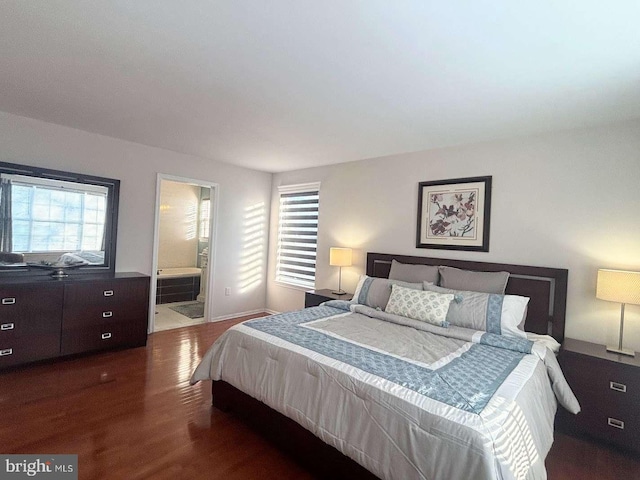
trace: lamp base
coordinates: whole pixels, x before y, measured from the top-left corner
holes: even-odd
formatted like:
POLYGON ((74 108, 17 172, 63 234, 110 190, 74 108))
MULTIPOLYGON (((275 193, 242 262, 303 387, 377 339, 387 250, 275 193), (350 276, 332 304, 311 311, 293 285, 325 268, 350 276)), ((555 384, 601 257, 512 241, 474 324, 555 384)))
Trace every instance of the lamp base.
POLYGON ((331 293, 337 295, 342 296, 340 295, 344 295, 348 292, 341 290, 333 291, 332 289, 331 293))
POLYGON ((635 357, 635 352, 632 350, 621 348, 617 348, 609 346, 607 346, 606 349, 609 352, 614 353, 635 357))

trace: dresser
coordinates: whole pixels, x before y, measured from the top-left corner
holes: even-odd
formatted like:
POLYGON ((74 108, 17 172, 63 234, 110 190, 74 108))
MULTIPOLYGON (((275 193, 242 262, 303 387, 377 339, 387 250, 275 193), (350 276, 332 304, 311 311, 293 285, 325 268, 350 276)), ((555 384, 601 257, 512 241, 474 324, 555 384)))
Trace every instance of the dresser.
POLYGON ((558 359, 567 380, 581 405, 582 411, 576 415, 572 415, 560 407, 557 416, 557 425, 559 429, 569 433, 584 435, 636 453, 640 453, 640 369, 640 354, 632 357, 607 352, 605 346, 566 338, 558 359))
POLYGON ((47 277, 0 279, 0 369, 40 360, 107 349, 142 346, 146 345, 149 301, 149 277, 138 273, 118 273, 114 274, 83 274, 56 281, 47 277))

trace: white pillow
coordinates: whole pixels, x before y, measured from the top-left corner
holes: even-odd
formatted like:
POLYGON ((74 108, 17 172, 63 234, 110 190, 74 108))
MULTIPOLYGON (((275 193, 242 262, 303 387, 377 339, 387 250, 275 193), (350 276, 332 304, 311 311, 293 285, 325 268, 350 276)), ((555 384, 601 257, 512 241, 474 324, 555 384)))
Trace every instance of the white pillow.
POLYGON ((501 325, 502 335, 515 337, 526 338, 526 333, 518 328, 518 327, 523 321, 526 315, 528 303, 530 299, 527 297, 512 295, 504 295, 502 307, 501 325))
POLYGON ((410 318, 443 327, 448 326, 446 318, 450 303, 454 298, 454 294, 445 294, 408 288, 396 284, 392 284, 390 297, 385 309, 385 312, 410 318))

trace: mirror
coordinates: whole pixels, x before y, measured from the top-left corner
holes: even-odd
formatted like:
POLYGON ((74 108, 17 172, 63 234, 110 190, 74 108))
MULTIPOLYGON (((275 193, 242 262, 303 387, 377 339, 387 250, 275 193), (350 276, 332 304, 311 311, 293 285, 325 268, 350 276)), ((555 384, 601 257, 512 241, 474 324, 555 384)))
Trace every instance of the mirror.
POLYGON ((91 176, 0 162, 0 274, 44 275, 49 274, 57 278, 66 277, 70 272, 89 273, 97 270, 115 272, 116 231, 118 208, 119 180, 91 176))

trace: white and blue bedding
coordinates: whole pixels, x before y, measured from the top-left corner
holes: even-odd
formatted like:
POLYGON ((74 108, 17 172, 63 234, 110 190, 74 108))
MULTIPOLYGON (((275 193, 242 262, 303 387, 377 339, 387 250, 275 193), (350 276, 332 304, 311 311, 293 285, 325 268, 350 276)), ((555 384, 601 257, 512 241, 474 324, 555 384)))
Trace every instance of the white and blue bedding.
POLYGON ((318 307, 247 321, 225 332, 208 351, 192 376, 192 383, 206 379, 223 380, 291 418, 367 468, 381 478, 476 479, 546 478, 544 459, 552 443, 556 397, 572 412, 580 409, 563 377, 553 353, 541 343, 458 327, 444 328, 347 302, 328 302, 318 307))

